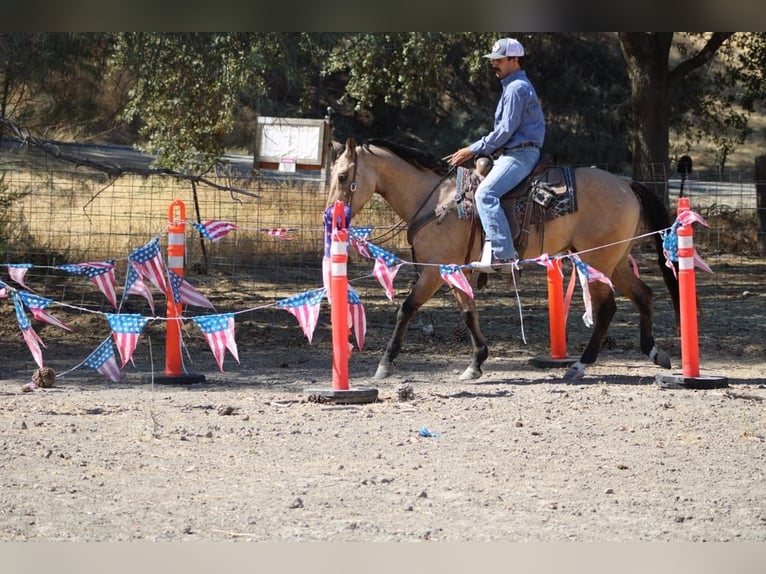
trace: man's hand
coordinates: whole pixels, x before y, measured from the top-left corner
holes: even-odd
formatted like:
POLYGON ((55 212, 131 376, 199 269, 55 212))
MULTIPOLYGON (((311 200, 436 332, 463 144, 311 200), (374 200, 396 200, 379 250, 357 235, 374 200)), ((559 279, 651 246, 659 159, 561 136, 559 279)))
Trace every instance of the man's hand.
POLYGON ((469 160, 473 157, 473 154, 467 146, 458 150, 446 158, 452 166, 456 166, 460 165, 469 160))

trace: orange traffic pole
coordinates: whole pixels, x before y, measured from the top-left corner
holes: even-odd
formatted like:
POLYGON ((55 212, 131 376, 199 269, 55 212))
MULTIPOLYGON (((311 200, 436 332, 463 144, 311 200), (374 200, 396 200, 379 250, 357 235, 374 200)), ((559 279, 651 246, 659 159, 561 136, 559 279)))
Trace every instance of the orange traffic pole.
MULTIPOLYGON (((695 251, 693 243, 692 223, 678 225, 677 231, 678 279, 680 300, 679 304, 682 371, 681 375, 672 375, 657 374, 656 379, 659 386, 665 388, 679 388, 702 389, 723 388, 728 386, 727 377, 708 375, 700 376, 697 313, 696 281, 694 267, 695 251)), ((686 197, 679 197, 677 209, 678 216, 690 210, 690 200, 686 197)))
MULTIPOLYGON (((680 225, 677 231, 678 239, 678 255, 680 302, 681 344, 682 370, 684 377, 700 377, 699 364, 698 331, 696 300, 696 280, 694 266, 693 228, 691 224, 687 225, 680 225)), ((690 210, 690 199, 682 196, 678 201, 677 215, 690 210)))
POLYGON ((347 248, 347 233, 345 225, 344 202, 336 201, 333 208, 332 218, 330 286, 331 296, 331 314, 333 349, 333 363, 332 386, 333 390, 348 390, 348 367, 350 352, 349 338, 350 334, 349 318, 347 266, 348 259, 347 248))
MULTIPOLYGON (((182 376, 181 337, 181 329, 182 303, 175 303, 171 287, 168 280, 166 297, 167 301, 166 320, 166 356, 165 375, 170 376, 182 376)), ((181 277, 184 273, 185 241, 185 226, 186 220, 184 203, 178 199, 170 203, 168 214, 168 252, 167 267, 181 277), (174 217, 176 209, 178 209, 178 218, 174 217)))
POLYGON ((546 278, 547 282, 548 304, 549 334, 551 352, 549 357, 534 357, 529 361, 532 365, 544 368, 551 367, 570 366, 576 361, 569 357, 566 348, 566 314, 563 287, 563 264, 561 258, 550 261, 552 265, 547 268, 546 278))
POLYGON ((566 320, 564 310, 562 263, 561 259, 557 259, 553 262, 553 266, 547 269, 547 279, 549 314, 549 324, 551 352, 551 358, 556 359, 563 359, 567 358, 566 342, 566 320))

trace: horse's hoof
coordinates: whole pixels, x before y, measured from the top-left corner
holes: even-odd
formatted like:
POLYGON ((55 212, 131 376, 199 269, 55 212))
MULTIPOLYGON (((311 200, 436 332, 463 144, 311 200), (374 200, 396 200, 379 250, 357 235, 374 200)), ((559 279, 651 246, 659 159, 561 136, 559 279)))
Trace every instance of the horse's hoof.
POLYGON ((667 352, 660 350, 654 358, 654 363, 659 366, 666 369, 671 369, 671 360, 669 355, 667 352))
POLYGON ((393 372, 393 365, 386 365, 380 364, 377 369, 374 378, 376 380, 381 380, 386 378, 390 376, 393 372))
POLYGON ((460 375, 459 380, 462 381, 466 381, 473 380, 477 379, 481 377, 482 373, 481 369, 473 367, 474 366, 470 366, 460 375))
POLYGON ((563 376, 563 380, 567 382, 571 382, 579 380, 583 378, 585 374, 584 366, 576 363, 576 364, 571 366, 563 376))

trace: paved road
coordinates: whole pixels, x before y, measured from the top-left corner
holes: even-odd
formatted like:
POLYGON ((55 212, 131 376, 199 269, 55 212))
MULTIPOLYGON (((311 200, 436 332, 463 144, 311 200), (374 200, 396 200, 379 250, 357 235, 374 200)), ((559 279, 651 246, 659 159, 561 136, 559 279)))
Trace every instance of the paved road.
MULTIPOLYGON (((149 169, 156 156, 151 154, 145 154, 129 146, 105 144, 89 144, 54 141, 50 143, 58 148, 62 154, 77 158, 86 159, 103 164, 140 169, 149 169)), ((253 178, 253 155, 225 154, 221 159, 216 175, 243 178, 253 178)), ((321 173, 317 171, 311 171, 291 173, 280 172, 275 170, 262 170, 259 177, 270 179, 313 180, 321 180, 321 173)), ((24 149, 18 141, 3 137, 0 141, 0 150, 4 153, 12 153, 24 149)), ((43 154, 43 151, 28 149, 28 153, 43 154)))

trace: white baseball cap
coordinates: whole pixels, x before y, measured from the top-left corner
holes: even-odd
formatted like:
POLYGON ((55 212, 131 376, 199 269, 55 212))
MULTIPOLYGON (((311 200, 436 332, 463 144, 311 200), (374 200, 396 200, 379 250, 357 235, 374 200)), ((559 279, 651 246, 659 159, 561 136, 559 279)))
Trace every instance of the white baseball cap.
POLYGON ((497 59, 507 57, 523 57, 525 54, 522 44, 517 40, 510 38, 502 38, 495 42, 492 48, 492 52, 483 56, 484 58, 497 59))

